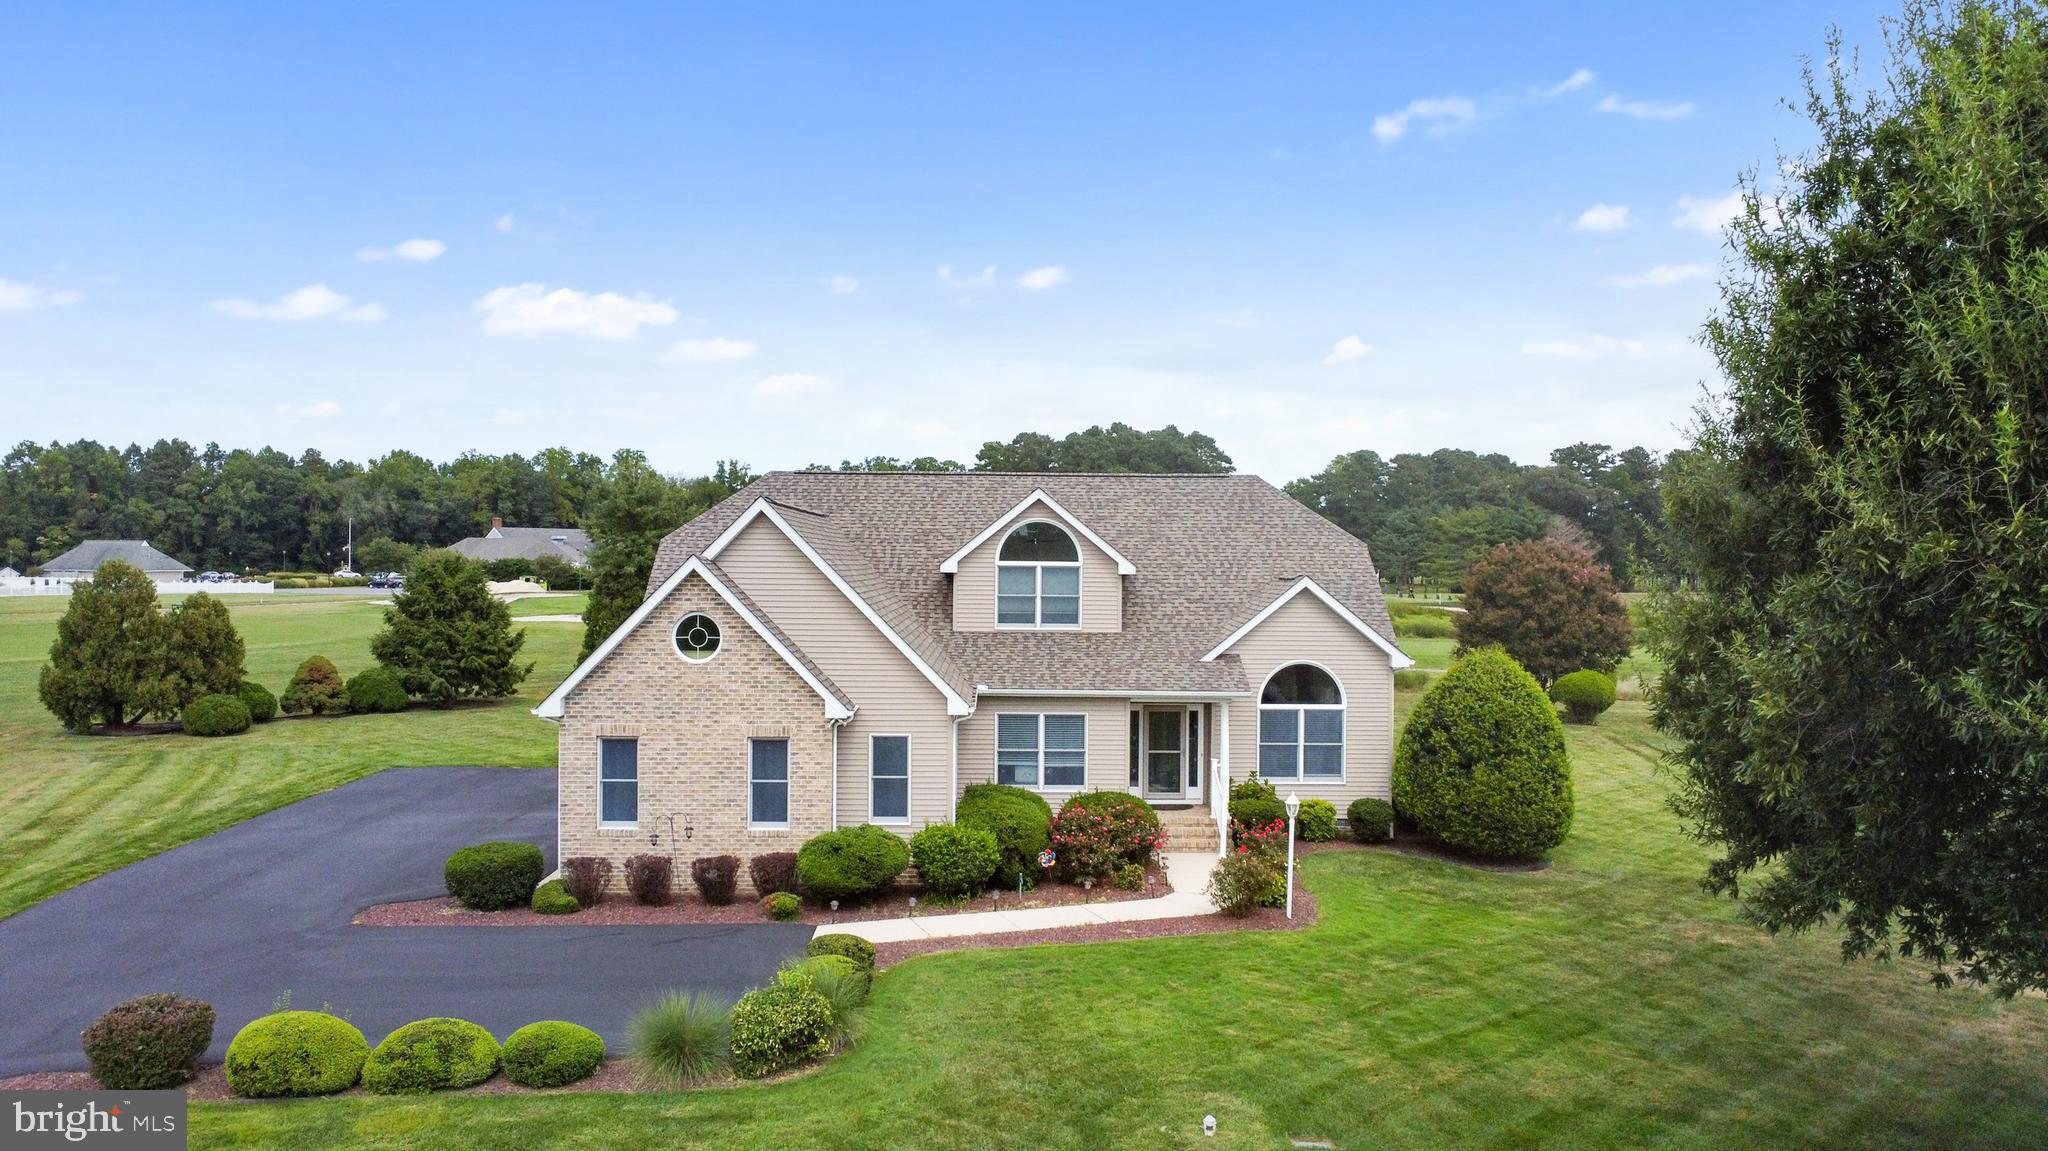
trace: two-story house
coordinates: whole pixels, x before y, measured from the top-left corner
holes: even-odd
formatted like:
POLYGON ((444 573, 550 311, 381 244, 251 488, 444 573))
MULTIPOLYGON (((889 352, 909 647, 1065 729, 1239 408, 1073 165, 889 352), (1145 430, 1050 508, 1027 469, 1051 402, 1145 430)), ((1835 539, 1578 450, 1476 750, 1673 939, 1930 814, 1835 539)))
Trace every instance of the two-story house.
POLYGON ((664 539, 642 605, 535 710, 558 724, 560 854, 623 857, 656 846, 681 858, 787 850, 828 829, 870 822, 904 833, 951 818, 963 787, 992 780, 1042 792, 1053 806, 1080 790, 1125 789, 1159 806, 1177 845, 1220 846, 1229 782, 1257 772, 1286 793, 1334 801, 1390 796, 1394 670, 1404 667, 1367 546, 1258 478, 1240 475, 770 473, 664 539))

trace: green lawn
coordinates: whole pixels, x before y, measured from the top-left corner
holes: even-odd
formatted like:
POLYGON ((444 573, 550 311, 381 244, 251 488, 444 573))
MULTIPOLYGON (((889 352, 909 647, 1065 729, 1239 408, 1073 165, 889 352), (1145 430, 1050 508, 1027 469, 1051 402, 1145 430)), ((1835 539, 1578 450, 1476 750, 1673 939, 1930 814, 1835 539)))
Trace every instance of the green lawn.
POLYGON ((1704 856, 1671 817, 1642 705, 1621 703, 1595 728, 1569 728, 1580 813, 1574 834, 1544 874, 1495 874, 1381 852, 1315 855, 1303 866, 1324 913, 1311 930, 932 956, 889 971, 878 983, 867 1042, 811 1075, 772 1086, 637 1096, 457 1097, 194 1105, 194 1146, 440 1148, 695 1146, 726 1148, 1286 1147, 1290 1135, 1353 1148, 1614 1148, 2021 1147, 2038 1145, 2048 1098, 2048 1003, 1932 989, 1917 966, 1842 965, 1832 933, 1775 939, 1739 923, 1731 906, 1698 890, 1704 856), (1203 1113, 1219 1117, 1218 1138, 1199 1137, 1203 1113))
POLYGON ((508 605, 510 612, 515 618, 536 615, 581 614, 588 605, 588 592, 576 592, 567 594, 538 596, 516 600, 508 605))
MULTIPOLYGON (((59 597, 0 598, 0 734, 9 752, 0 766, 0 918, 104 872, 387 766, 440 764, 553 766, 556 729, 526 712, 569 671, 582 638, 580 626, 533 625, 524 651, 537 665, 520 696, 496 706, 331 719, 278 721, 233 738, 208 740, 179 735, 138 738, 81 737, 65 734, 36 698, 35 683, 67 601, 59 597)), ((370 666, 369 639, 381 625, 382 610, 360 598, 226 597, 247 647, 249 673, 274 691, 281 691, 298 662, 310 654, 326 654, 346 676, 370 666)))

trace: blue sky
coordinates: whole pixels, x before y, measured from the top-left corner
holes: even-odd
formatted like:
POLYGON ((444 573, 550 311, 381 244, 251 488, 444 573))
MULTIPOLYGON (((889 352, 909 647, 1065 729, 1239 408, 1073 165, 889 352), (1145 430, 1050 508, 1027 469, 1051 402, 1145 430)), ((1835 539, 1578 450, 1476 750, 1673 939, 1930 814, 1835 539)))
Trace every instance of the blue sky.
POLYGON ((1800 119, 1782 107, 1831 22, 1872 55, 1882 4, 1581 5, 1565 13, 1506 3, 1457 5, 892 6, 565 7, 8 5, 0 16, 0 439, 208 440, 341 456, 640 446, 665 470, 698 472, 731 455, 764 469, 874 454, 970 457, 982 440, 1117 420, 1207 430, 1249 470, 1283 482, 1343 451, 1473 447, 1531 460, 1579 438, 1671 448, 1714 364, 1696 341, 1725 251, 1714 229, 1739 174, 1806 140, 1800 119))

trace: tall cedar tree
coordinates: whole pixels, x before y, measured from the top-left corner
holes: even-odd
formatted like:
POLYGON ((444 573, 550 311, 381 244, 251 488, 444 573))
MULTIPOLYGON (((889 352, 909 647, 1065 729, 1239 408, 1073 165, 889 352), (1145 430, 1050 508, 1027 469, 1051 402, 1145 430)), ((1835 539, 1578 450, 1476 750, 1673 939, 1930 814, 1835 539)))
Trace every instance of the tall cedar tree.
POLYGON ((489 594, 483 567, 453 552, 437 550, 421 554, 414 562, 405 589, 385 612, 386 627, 371 640, 371 651, 380 663, 396 672, 410 696, 445 705, 464 698, 495 698, 512 694, 534 666, 515 662, 525 640, 525 632, 513 630, 509 608, 489 594))
POLYGON ((1769 202, 1751 189, 1731 237, 1741 261, 1706 332, 1730 388, 1701 414, 1696 457, 1673 479, 1666 505, 1691 565, 1692 588, 1660 605, 1654 643, 1667 668, 1652 702, 1682 779, 1677 809, 1719 853, 1706 875, 1711 890, 1747 896, 1747 910, 1774 931, 1840 920, 1846 957, 1901 951, 2009 993, 2048 985, 2048 597, 2048 130, 2048 23, 2033 2, 1935 9, 1914 5, 1891 27, 1886 89, 1856 93, 1837 42, 1824 77, 1809 74, 1807 107, 1820 141, 1814 153, 1780 165, 1779 193, 1769 202))
POLYGON ((87 732, 96 724, 118 725, 139 720, 149 712, 147 702, 161 662, 165 620, 158 610, 155 583, 138 568, 118 560, 101 565, 92 579, 75 583, 37 687, 45 706, 72 731, 87 732))
POLYGON ((175 715, 203 694, 233 694, 245 678, 245 647, 222 600, 200 591, 186 597, 166 613, 161 639, 161 655, 151 687, 140 702, 155 714, 175 715))
POLYGON ((1499 645, 1546 687, 1560 676, 1585 668, 1609 673, 1629 654, 1634 629, 1608 572, 1589 552, 1565 542, 1547 539, 1499 545, 1473 564, 1464 577, 1463 612, 1457 616, 1458 653, 1499 645))

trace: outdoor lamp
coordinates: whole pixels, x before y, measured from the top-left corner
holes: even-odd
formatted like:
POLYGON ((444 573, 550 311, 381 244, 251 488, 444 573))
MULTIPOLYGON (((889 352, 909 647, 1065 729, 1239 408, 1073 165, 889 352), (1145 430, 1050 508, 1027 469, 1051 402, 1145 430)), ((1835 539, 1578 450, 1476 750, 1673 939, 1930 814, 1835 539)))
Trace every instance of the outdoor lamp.
POLYGON ((1295 845, 1296 818, 1300 807, 1300 798, 1291 791, 1284 802, 1288 820, 1288 849, 1286 881, 1287 885, 1285 917, 1291 920, 1294 897, 1295 845))

